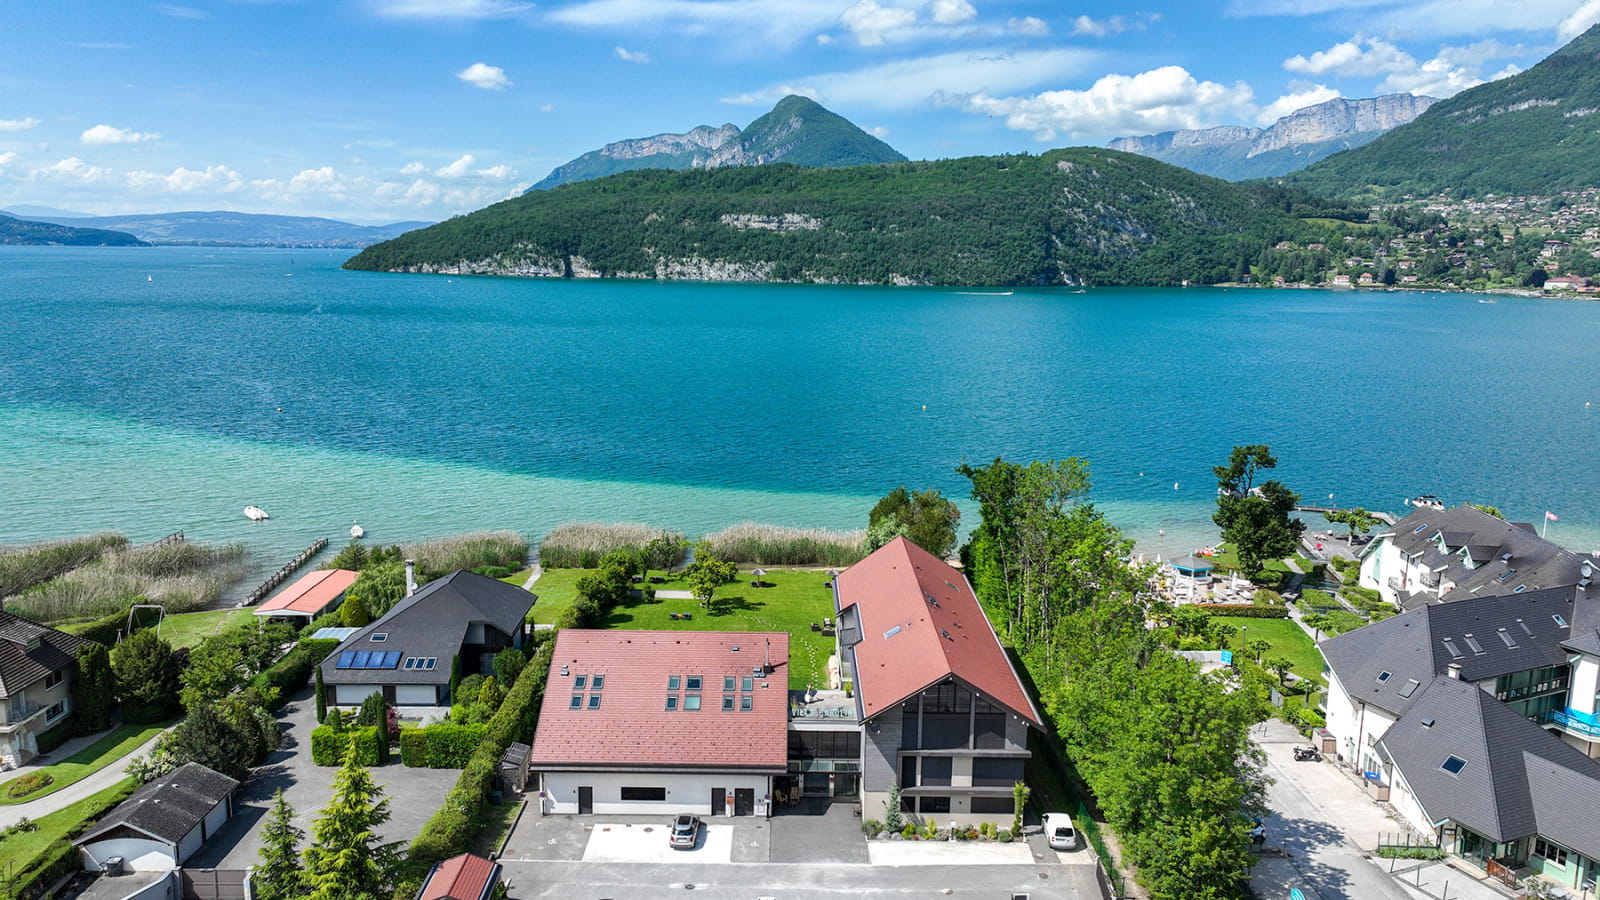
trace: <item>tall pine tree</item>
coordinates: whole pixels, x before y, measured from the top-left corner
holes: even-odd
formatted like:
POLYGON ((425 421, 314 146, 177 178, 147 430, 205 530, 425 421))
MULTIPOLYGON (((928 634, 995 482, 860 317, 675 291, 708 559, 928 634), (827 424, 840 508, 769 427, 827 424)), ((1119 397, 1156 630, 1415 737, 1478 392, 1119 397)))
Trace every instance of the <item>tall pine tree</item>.
POLYGON ((273 806, 262 832, 263 845, 260 851, 261 863, 255 868, 252 880, 256 900, 294 900, 305 890, 305 876, 301 868, 299 844, 305 836, 304 831, 293 824, 293 812, 280 788, 276 793, 273 806))
POLYGON ((380 844, 375 829, 389 819, 388 802, 366 768, 359 763, 353 743, 343 766, 334 779, 333 798, 312 826, 312 841, 303 854, 306 873, 305 897, 309 900, 389 900, 397 864, 396 844, 380 844))

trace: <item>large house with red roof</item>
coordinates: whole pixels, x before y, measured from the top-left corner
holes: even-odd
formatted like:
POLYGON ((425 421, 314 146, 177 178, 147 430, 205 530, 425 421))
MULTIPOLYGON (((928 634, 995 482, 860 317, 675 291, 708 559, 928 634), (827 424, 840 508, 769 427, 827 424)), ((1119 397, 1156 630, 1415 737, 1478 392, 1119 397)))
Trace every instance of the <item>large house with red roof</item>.
POLYGON ((1041 728, 1041 717, 963 574, 902 536, 839 575, 834 581, 842 678, 853 683, 861 731, 860 786, 864 818, 883 820, 891 784, 900 785, 902 811, 912 818, 971 825, 1012 815, 1012 786, 1023 779, 1029 728, 1041 728))

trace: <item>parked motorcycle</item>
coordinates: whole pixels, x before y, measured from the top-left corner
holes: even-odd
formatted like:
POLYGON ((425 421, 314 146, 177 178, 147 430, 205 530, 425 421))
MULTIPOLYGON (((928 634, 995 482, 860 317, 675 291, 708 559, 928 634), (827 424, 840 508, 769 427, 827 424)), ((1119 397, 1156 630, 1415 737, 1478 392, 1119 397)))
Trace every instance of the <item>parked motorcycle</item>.
POLYGON ((1322 756, 1319 750, 1312 746, 1295 747, 1293 753, 1295 761, 1321 761, 1322 756))

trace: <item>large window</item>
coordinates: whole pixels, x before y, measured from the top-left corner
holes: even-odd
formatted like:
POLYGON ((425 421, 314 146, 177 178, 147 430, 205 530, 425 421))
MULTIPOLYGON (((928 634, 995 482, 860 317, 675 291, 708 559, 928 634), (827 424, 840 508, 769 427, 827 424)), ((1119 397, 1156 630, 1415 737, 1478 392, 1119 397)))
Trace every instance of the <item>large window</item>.
POLYGON ((620 787, 620 800, 625 801, 664 801, 666 797, 666 789, 662 787, 620 787))
POLYGON ((788 754, 790 759, 858 759, 861 754, 861 732, 853 731, 790 731, 788 735, 788 754))
POLYGON ((44 681, 44 688, 48 690, 57 686, 64 680, 64 670, 58 670, 48 674, 44 681))
POLYGON ((971 812, 975 814, 1012 814, 1014 810, 1014 797, 994 797, 976 796, 971 798, 971 812))
POLYGON ((919 810, 921 814, 940 813, 949 813, 951 808, 951 798, 947 796, 921 796, 919 800, 919 810))
POLYGON ((927 786, 947 786, 951 784, 953 761, 952 757, 923 757, 921 767, 921 778, 920 785, 927 786))
POLYGON ((1563 867, 1567 865, 1568 851, 1558 845, 1548 842, 1542 838, 1536 838, 1533 851, 1534 855, 1541 857, 1558 866, 1563 867))
POLYGON ((907 756, 901 759, 900 787, 913 787, 917 785, 917 757, 907 756))
POLYGON ((1012 758, 986 758, 981 757, 973 759, 973 786, 1010 786, 1023 779, 1024 763, 1022 759, 1012 758))

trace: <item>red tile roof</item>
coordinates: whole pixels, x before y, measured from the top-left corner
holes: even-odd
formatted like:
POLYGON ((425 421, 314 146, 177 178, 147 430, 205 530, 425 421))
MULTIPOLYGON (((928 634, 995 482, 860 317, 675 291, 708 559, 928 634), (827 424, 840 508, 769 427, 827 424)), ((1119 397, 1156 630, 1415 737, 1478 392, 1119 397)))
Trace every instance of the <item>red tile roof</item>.
POLYGON ((314 616, 321 613, 352 585, 358 576, 357 572, 340 569, 312 571, 260 605, 256 610, 257 614, 271 612, 314 616))
POLYGON ((861 698, 865 717, 869 719, 952 675, 990 700, 1038 725, 1041 719, 963 574, 901 536, 837 576, 836 587, 841 613, 853 607, 859 617, 862 638, 855 646, 855 688, 861 698))
POLYGON ((464 854, 439 862, 430 873, 429 877, 418 896, 418 900, 480 900, 497 878, 498 864, 487 859, 470 854, 464 854))
POLYGON ((789 634, 777 632, 604 631, 563 629, 558 635, 529 765, 535 769, 577 769, 612 767, 767 770, 779 774, 787 769, 787 748, 789 634), (734 711, 723 712, 724 676, 748 677, 770 659, 773 674, 752 680, 753 692, 734 691, 734 711), (685 709, 688 676, 702 676, 701 709, 685 709), (575 678, 585 676, 587 689, 597 674, 605 676, 601 691, 575 689, 575 678), (669 676, 684 678, 677 691, 669 691, 669 676), (741 698, 752 698, 752 711, 739 711, 741 698), (675 711, 666 709, 668 695, 679 697, 675 711), (583 696, 582 708, 571 709, 571 697, 583 696), (599 709, 588 708, 594 696, 602 697, 599 709))

